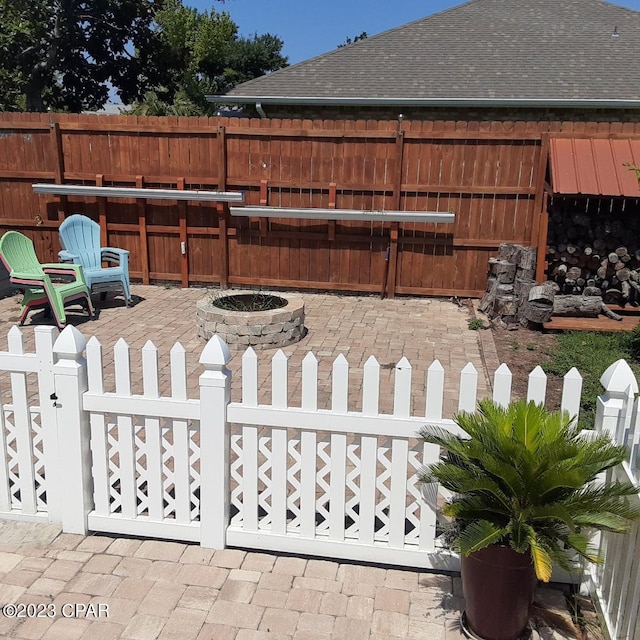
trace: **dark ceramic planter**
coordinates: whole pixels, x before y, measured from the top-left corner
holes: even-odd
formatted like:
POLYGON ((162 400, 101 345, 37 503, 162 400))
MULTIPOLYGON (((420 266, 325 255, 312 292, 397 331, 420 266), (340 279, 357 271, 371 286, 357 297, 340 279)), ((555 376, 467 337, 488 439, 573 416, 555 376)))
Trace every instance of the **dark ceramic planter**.
POLYGON ((516 640, 522 636, 526 630, 534 597, 537 581, 534 568, 529 554, 517 553, 509 547, 494 545, 462 558, 462 581, 466 607, 463 623, 474 637, 484 640, 516 640))

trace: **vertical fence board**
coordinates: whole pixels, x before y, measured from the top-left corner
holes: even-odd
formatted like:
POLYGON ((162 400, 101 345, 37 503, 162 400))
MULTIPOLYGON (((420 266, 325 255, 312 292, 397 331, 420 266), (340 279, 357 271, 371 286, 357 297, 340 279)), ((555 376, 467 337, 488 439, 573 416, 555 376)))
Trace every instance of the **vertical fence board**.
POLYGON ((392 444, 390 500, 389 523, 389 542, 390 546, 399 548, 404 546, 406 510, 407 476, 408 444, 407 440, 398 440, 394 439, 392 444))
POLYGON ((94 499, 94 507, 97 513, 101 515, 110 515, 110 492, 109 471, 108 436, 105 423, 104 414, 98 413, 91 413, 90 418, 92 462, 92 472, 94 487, 93 493, 94 499))
POLYGON ((271 478, 271 510, 272 524, 271 529, 274 534, 285 534, 287 526, 287 464, 288 454, 287 429, 273 429, 271 438, 272 442, 271 453, 271 463, 272 467, 271 478))
POLYGON ((341 434, 331 434, 330 439, 331 444, 330 483, 329 528, 329 538, 333 541, 340 541, 344 540, 345 527, 345 497, 346 475, 346 461, 347 439, 345 435, 341 434))
POLYGON ((312 352, 308 352, 302 362, 302 396, 301 405, 303 410, 310 411, 316 411, 318 404, 318 360, 312 352))
POLYGON ((373 416, 379 414, 380 372, 380 366, 377 360, 374 356, 370 356, 364 365, 363 382, 363 387, 362 410, 364 415, 373 416))
POLYGON ((506 364, 502 363, 494 374, 494 380, 493 401, 502 407, 506 407, 509 403, 511 398, 512 376, 511 372, 506 364))
POLYGON ((173 447, 174 459, 175 506, 176 504, 175 517, 177 522, 186 524, 190 522, 191 518, 190 468, 189 453, 189 431, 187 421, 173 420, 173 433, 174 443, 173 447))
POLYGON ((544 405, 546 395, 547 377, 543 370, 540 366, 536 366, 534 370, 529 375, 528 379, 527 402, 533 402, 537 404, 544 405))
POLYGON ((164 494, 162 464, 162 436, 161 423, 159 419, 147 417, 145 420, 145 432, 147 460, 147 495, 149 515, 150 520, 158 522, 164 519, 164 494))
POLYGON ((348 410, 348 388, 349 366, 348 362, 343 354, 339 354, 333 363, 332 374, 332 412, 339 414, 345 414, 348 410))
POLYGON ((135 463, 134 429, 131 416, 121 416, 117 417, 117 426, 119 453, 120 481, 122 505, 122 515, 127 518, 133 518, 137 515, 136 490, 135 463))
MULTIPOLYGON (((17 453, 21 508, 24 513, 35 514, 37 510, 36 499, 35 476, 33 462, 33 440, 31 424, 31 418, 28 401, 27 384, 26 374, 13 371, 10 375, 10 382, 17 453)), ((24 353, 21 333, 19 348, 18 347, 18 337, 14 334, 15 342, 9 339, 10 353, 24 353)))
POLYGON ((437 358, 429 367, 427 375, 425 416, 427 420, 431 420, 438 421, 442 419, 444 386, 444 369, 437 358))
POLYGON ((393 415, 399 417, 409 417, 411 409, 411 391, 412 369, 411 365, 406 357, 403 357, 398 363, 395 370, 394 404, 393 411, 393 415))
POLYGON ((377 469, 377 439, 374 437, 362 436, 361 443, 360 476, 359 489, 359 539, 362 544, 373 544, 374 538, 375 512, 376 487, 377 469))
POLYGON ((301 434, 301 458, 300 481, 300 535, 307 538, 311 538, 315 537, 316 500, 317 448, 317 436, 316 432, 304 430, 301 434))
POLYGON ((8 467, 8 462, 6 454, 7 448, 5 414, 5 407, 2 395, 2 390, 0 387, 0 463, 0 511, 7 512, 11 510, 11 502, 8 467))
POLYGON ((580 401, 582 390, 582 377, 574 366, 564 377, 564 381, 561 404, 561 409, 567 412, 572 416, 579 417, 580 401))
POLYGON ((242 466, 243 470, 242 481, 243 503, 243 526, 245 530, 254 532, 258 531, 258 429, 254 426, 249 425, 242 428, 242 466))
POLYGON ((458 412, 474 412, 476 407, 478 377, 478 373, 473 364, 469 362, 462 370, 460 376, 458 412))

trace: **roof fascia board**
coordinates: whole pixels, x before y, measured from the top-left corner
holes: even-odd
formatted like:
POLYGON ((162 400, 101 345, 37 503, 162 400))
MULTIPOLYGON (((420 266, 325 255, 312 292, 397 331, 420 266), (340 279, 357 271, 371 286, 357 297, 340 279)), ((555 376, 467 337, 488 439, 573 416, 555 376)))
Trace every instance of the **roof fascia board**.
POLYGON ((640 100, 608 99, 568 99, 466 98, 391 98, 323 97, 303 96, 299 97, 275 96, 250 96, 206 95, 207 101, 223 104, 287 105, 346 106, 362 106, 417 107, 421 106, 432 107, 555 107, 606 109, 635 109, 640 108, 640 100))

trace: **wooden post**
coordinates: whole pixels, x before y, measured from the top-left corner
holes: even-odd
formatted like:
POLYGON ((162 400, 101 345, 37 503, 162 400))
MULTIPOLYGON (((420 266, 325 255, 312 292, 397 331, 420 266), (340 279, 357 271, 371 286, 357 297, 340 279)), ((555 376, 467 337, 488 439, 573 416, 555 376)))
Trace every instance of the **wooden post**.
POLYGON ((545 192, 546 173, 548 164, 550 142, 548 133, 542 133, 541 137, 540 154, 536 168, 535 183, 534 208, 534 219, 531 227, 529 240, 532 245, 537 241, 539 232, 539 226, 541 222, 540 214, 545 211, 543 200, 545 192))
MULTIPOLYGON (((53 122, 50 126, 50 137, 53 157, 54 161, 53 166, 54 179, 56 184, 64 184, 64 174, 65 170, 64 163, 64 155, 61 135, 59 123, 53 122)), ((63 221, 66 215, 68 206, 68 195, 60 195, 58 201, 58 220, 63 221)))
MULTIPOLYGON (((220 272, 220 284, 223 289, 228 288, 229 266, 228 227, 228 203, 216 203, 216 209, 218 216, 221 269, 220 272)), ((226 191, 227 187, 227 175, 228 171, 227 162, 226 129, 224 126, 218 126, 218 147, 219 169, 218 191, 226 191)))
MULTIPOLYGON (((189 283, 188 245, 187 226, 187 202, 183 200, 178 200, 179 218, 180 240, 181 262, 181 286, 188 289, 189 283)), ((182 177, 177 179, 177 187, 180 191, 185 189, 185 178, 182 177)))
MULTIPOLYGON (((146 220, 146 198, 137 198, 138 217, 139 223, 140 243, 139 241, 142 272, 142 278, 143 284, 148 285, 150 281, 149 276, 149 266, 148 243, 146 220)), ((139 175, 136 178, 136 188, 143 188, 144 184, 143 176, 139 175)))
POLYGON ((396 169, 394 177, 392 204, 391 209, 400 210, 402 175, 404 140, 404 134, 401 129, 397 132, 395 150, 396 169))
POLYGON ((218 151, 219 173, 218 191, 226 191, 227 185, 227 158, 226 135, 226 130, 224 126, 218 126, 218 151))
MULTIPOLYGON (((268 180, 262 179, 260 182, 260 206, 268 206, 268 180)), ((268 219, 262 216, 259 220, 260 237, 266 237, 268 229, 268 219)))
POLYGON ((228 288, 229 267, 229 250, 228 245, 227 220, 227 203, 220 202, 216 204, 216 208, 218 215, 219 229, 220 251, 221 268, 220 279, 221 288, 226 289, 228 288))
MULTIPOLYGON (((397 268, 399 249, 399 222, 391 223, 390 237, 388 273, 387 281, 385 287, 390 298, 395 297, 395 293, 397 273, 397 268)), ((404 140, 404 134, 401 128, 402 124, 400 122, 400 127, 397 133, 395 149, 396 167, 392 200, 392 209, 400 210, 404 140)), ((385 264, 385 272, 387 267, 385 264)))
MULTIPOLYGON (((100 234, 101 246, 105 247, 108 246, 107 212, 106 205, 106 198, 102 197, 98 197, 97 200, 99 215, 100 234)), ((96 187, 104 187, 104 174, 96 174, 96 187)))
MULTIPOLYGON (((336 209, 336 183, 332 182, 329 185, 329 189, 328 208, 332 209, 336 209)), ((335 241, 336 224, 336 220, 328 220, 328 241, 335 241)))
POLYGON ((545 271, 547 267, 546 258, 549 219, 549 215, 547 210, 548 202, 548 194, 545 192, 542 199, 542 210, 540 214, 540 221, 538 230, 537 251, 536 276, 535 275, 536 282, 540 283, 544 281, 545 277, 545 271))
POLYGON ((398 222, 391 222, 390 241, 390 248, 387 283, 388 295, 391 298, 395 297, 395 292, 397 272, 398 250, 399 224, 398 222))

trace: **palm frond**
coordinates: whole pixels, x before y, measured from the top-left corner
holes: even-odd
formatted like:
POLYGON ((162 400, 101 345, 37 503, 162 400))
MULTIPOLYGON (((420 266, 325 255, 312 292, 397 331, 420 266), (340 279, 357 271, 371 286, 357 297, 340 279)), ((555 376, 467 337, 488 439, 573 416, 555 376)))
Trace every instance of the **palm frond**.
POLYGON ((547 549, 540 543, 536 534, 532 529, 529 541, 531 555, 537 578, 544 582, 549 582, 551 578, 553 567, 553 560, 547 549))
POLYGON ((459 544, 461 553, 466 556, 476 551, 478 551, 500 541, 507 533, 506 528, 501 528, 497 527, 492 523, 485 520, 480 520, 472 523, 464 528, 459 537, 459 544))

